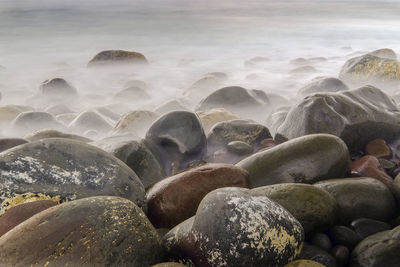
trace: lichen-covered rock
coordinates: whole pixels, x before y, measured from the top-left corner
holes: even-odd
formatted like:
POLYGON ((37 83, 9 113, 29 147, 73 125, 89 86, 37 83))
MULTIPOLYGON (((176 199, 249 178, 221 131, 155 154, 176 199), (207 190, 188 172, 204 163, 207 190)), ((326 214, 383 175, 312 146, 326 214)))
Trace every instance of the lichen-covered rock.
POLYGON ((339 79, 332 77, 317 77, 312 80, 306 85, 301 88, 297 93, 300 96, 304 97, 313 94, 317 93, 336 92, 349 90, 349 87, 343 82, 339 79))
POLYGON ((159 116, 159 115, 151 111, 143 110, 136 110, 127 113, 123 115, 114 128, 113 133, 116 134, 136 134, 141 136, 145 134, 145 133, 151 125, 159 116))
POLYGON ((343 224, 347 225, 354 220, 360 218, 368 218, 385 221, 393 218, 396 212, 396 205, 394 197, 388 187, 381 182, 373 178, 361 177, 363 178, 357 178, 335 179, 327 180, 316 183, 315 186, 319 187, 329 192, 337 201, 339 208, 338 220, 343 224))
POLYGON ((107 50, 99 53, 95 56, 91 60, 88 64, 88 67, 99 66, 106 66, 119 64, 119 65, 123 64, 146 65, 148 64, 148 62, 144 55, 140 53, 136 52, 127 51, 121 50, 107 50))
POLYGON ((201 111, 197 112, 197 114, 201 122, 206 133, 208 133, 213 126, 220 122, 231 120, 241 119, 238 116, 227 110, 223 108, 215 108, 210 110, 205 111, 201 111))
POLYGON ((398 252, 400 249, 400 225, 394 229, 377 233, 368 237, 359 243, 353 251, 351 255, 351 261, 350 266, 355 267, 370 267, 393 266, 398 266, 400 261, 400 255, 398 252))
POLYGON ((163 242, 169 253, 190 258, 196 266, 261 266, 282 266, 293 260, 300 253, 304 236, 303 230, 299 222, 288 212, 278 204, 263 196, 251 196, 248 189, 225 188, 212 191, 201 201, 195 217, 187 220, 173 229, 163 238, 163 242))
POLYGON ((2 152, 13 147, 23 144, 28 143, 28 140, 20 138, 0 138, 0 152, 2 152))
POLYGON ((400 64, 397 60, 388 58, 380 57, 376 55, 370 54, 365 55, 349 59, 343 66, 340 72, 339 77, 346 82, 355 86, 361 86, 366 84, 370 84, 378 86, 385 85, 391 85, 399 83, 400 77, 400 64))
POLYGON ((307 97, 298 104, 291 108, 284 122, 277 130, 276 139, 281 140, 291 139, 308 134, 319 133, 326 133, 338 136, 344 141, 352 152, 361 150, 370 141, 377 138, 382 138, 389 142, 399 134, 400 130, 400 112, 394 101, 382 91, 377 88, 370 86, 365 86, 355 90, 345 91, 337 93, 331 93, 317 94, 307 97))
POLYGON ((112 126, 105 120, 106 119, 96 112, 92 111, 87 111, 80 113, 69 125, 69 129, 73 131, 78 133, 82 133, 88 130, 95 130, 104 134, 108 133, 112 128, 112 126))
POLYGON ((127 164, 139 177, 145 188, 159 181, 166 176, 159 161, 149 149, 141 138, 131 135, 125 135, 123 136, 115 136, 104 138, 92 143, 92 145, 99 147, 127 164))
POLYGON ((164 166, 167 175, 171 174, 172 170, 171 164, 175 161, 177 161, 181 164, 180 169, 184 169, 189 161, 196 159, 200 159, 204 154, 206 150, 206 137, 203 129, 197 115, 191 112, 183 111, 174 111, 164 115, 154 122, 146 134, 146 140, 148 140, 152 150, 155 150, 158 156, 159 154, 164 166))
POLYGON ((0 238, 0 266, 59 266, 63 265, 76 266, 150 266, 161 261, 163 257, 159 236, 141 209, 129 200, 117 197, 99 196, 68 202, 45 210, 30 218, 16 227, 0 238))
POLYGON ((312 183, 329 178, 344 177, 348 169, 350 162, 350 158, 348 150, 344 142, 337 137, 331 135, 321 134, 315 134, 301 137, 291 140, 266 150, 254 154, 240 161, 236 165, 245 169, 249 172, 254 187, 283 183, 312 183))
POLYGON ((244 170, 235 166, 226 164, 206 164, 199 167, 197 167, 164 179, 158 182, 147 191, 146 196, 148 208, 148 216, 153 225, 158 228, 171 228, 194 215, 200 202, 206 194, 216 189, 224 187, 240 187, 251 188, 250 179, 248 173, 244 170))
POLYGON ((369 53, 367 54, 383 58, 396 59, 397 57, 397 55, 394 51, 394 50, 387 48, 382 48, 369 53))
POLYGON ((252 190, 251 189, 252 195, 256 195, 265 196, 278 203, 286 209, 300 222, 304 229, 306 235, 320 231, 323 232, 333 225, 336 219, 338 206, 335 199, 326 191, 311 185, 303 184, 285 183, 287 184, 281 184, 259 187, 252 190))
POLYGON ((311 260, 297 260, 292 262, 291 262, 284 266, 285 267, 325 267, 325 265, 323 265, 315 261, 311 260))
POLYGON ((97 148, 84 143, 67 139, 52 138, 21 145, 0 154, 0 189, 1 213, 17 204, 25 202, 31 198, 33 193, 41 193, 44 197, 39 199, 57 198, 63 200, 70 200, 92 196, 101 195, 120 196, 132 200, 145 210, 145 190, 139 179, 131 169, 120 160, 97 148))
POLYGON ((87 143, 92 141, 91 139, 78 135, 61 132, 56 130, 48 129, 43 129, 30 134, 26 136, 25 135, 25 139, 31 142, 37 141, 41 139, 54 138, 65 138, 83 142, 87 143))
POLYGON ((58 122, 54 116, 46 112, 29 111, 25 112, 19 114, 13 121, 9 130, 9 132, 18 136, 23 136, 30 133, 47 128, 59 130, 63 130, 66 128, 62 124, 58 122))

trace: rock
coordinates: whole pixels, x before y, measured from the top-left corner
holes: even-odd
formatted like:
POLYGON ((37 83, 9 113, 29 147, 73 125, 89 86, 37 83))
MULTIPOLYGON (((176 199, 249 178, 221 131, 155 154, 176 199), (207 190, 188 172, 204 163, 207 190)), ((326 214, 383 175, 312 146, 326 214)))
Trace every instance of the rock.
POLYGON ((0 194, 1 207, 0 214, 15 205, 29 201, 37 193, 41 194, 40 199, 47 199, 70 200, 99 195, 121 196, 133 201, 145 210, 145 190, 139 179, 131 169, 118 159, 99 149, 81 142, 59 138, 50 138, 22 145, 6 151, 0 154, 0 194))
POLYGON ((204 111, 215 108, 224 108, 242 117, 254 117, 254 114, 265 114, 269 101, 267 95, 256 90, 249 90, 242 87, 236 86, 231 86, 229 87, 225 87, 215 91, 205 98, 201 100, 196 109, 196 112, 200 111, 204 111), (260 97, 260 94, 263 94, 263 97, 260 97))
POLYGON ((50 106, 44 110, 47 112, 55 116, 62 114, 70 113, 74 113, 73 112, 70 108, 63 104, 58 104, 50 106))
POLYGON ((134 87, 138 87, 144 90, 148 90, 149 88, 149 87, 146 82, 145 82, 141 80, 130 80, 126 82, 124 86, 125 88, 134 87))
POLYGON ((172 229, 163 239, 163 243, 169 253, 175 253, 190 258, 196 266, 278 266, 282 266, 291 261, 300 253, 304 236, 302 227, 299 222, 278 204, 263 196, 251 196, 246 189, 230 188, 216 189, 205 196, 201 202, 195 216, 172 229))
POLYGON ((42 96, 50 100, 55 101, 60 101, 64 102, 66 101, 70 101, 78 96, 78 94, 76 88, 74 87, 69 83, 65 80, 61 78, 54 78, 45 81, 40 85, 39 90, 42 96))
POLYGON ((151 149, 156 151, 156 154, 160 155, 162 161, 167 174, 167 175, 171 174, 171 163, 175 161, 182 163, 182 170, 186 167, 189 162, 195 159, 200 159, 205 154, 206 148, 206 137, 198 117, 193 113, 185 111, 176 111, 165 114, 154 122, 146 134, 146 140, 148 140, 152 146, 151 149))
POLYGON ((0 126, 4 127, 8 127, 11 122, 20 114, 23 112, 30 111, 31 111, 34 109, 26 106, 12 105, 7 105, 5 106, 0 107, 0 126))
POLYGON ((118 135, 119 134, 127 134, 127 133, 140 135, 140 136, 144 135, 153 122, 158 118, 158 114, 151 111, 143 110, 136 110, 127 113, 123 115, 114 128, 113 133, 118 135))
POLYGON ((400 249, 400 227, 393 228, 395 229, 377 233, 368 237, 359 243, 357 247, 353 251, 351 255, 351 266, 373 267, 388 266, 398 266, 400 259, 400 255, 398 252, 400 249))
POLYGON ((141 209, 132 202, 126 199, 116 197, 98 196, 64 203, 48 209, 27 220, 0 238, 0 265, 7 266, 29 266, 33 264, 43 266, 58 266, 62 265, 81 266, 85 265, 92 266, 149 266, 161 261, 163 257, 160 239, 156 231, 150 223, 141 209))
POLYGON ((90 111, 85 111, 81 113, 69 124, 69 129, 73 131, 78 133, 82 133, 88 130, 94 130, 99 132, 103 134, 105 134, 110 131, 112 127, 101 115, 96 112, 90 111))
POLYGON ((297 58, 290 61, 290 63, 294 65, 303 65, 308 63, 308 61, 304 58, 297 58))
POLYGON ((350 158, 346 145, 337 137, 331 135, 321 134, 310 135, 297 138, 276 146, 270 149, 256 153, 240 161, 236 165, 245 169, 249 172, 252 180, 253 186, 257 187, 282 183, 311 183, 322 180, 335 177, 344 177, 348 169, 350 158))
POLYGON ((298 95, 303 97, 317 93, 337 92, 341 91, 345 91, 349 90, 349 87, 339 79, 332 77, 317 77, 312 80, 306 85, 301 88, 297 93, 298 95))
POLYGON ((2 152, 9 149, 22 144, 28 143, 29 142, 25 139, 19 138, 0 138, 0 152, 2 152))
POLYGON ((315 261, 309 260, 297 260, 292 262, 291 262, 285 265, 284 267, 323 267, 326 265, 323 265, 315 261))
POLYGON ((144 140, 138 137, 130 135, 126 135, 122 136, 115 136, 104 138, 91 144, 96 146, 116 157, 125 163, 137 174, 144 186, 146 188, 165 177, 164 171, 159 161, 153 153, 149 149, 144 142, 144 140))
POLYGON ((392 59, 396 59, 397 57, 396 53, 391 49, 387 48, 382 48, 384 49, 379 49, 369 53, 367 54, 374 56, 384 58, 392 59))
POLYGON ((326 230, 333 225, 336 219, 338 208, 336 201, 329 193, 322 189, 311 185, 303 184, 285 183, 260 187, 256 188, 251 191, 253 195, 258 195, 265 196, 278 203, 292 214, 302 225, 306 235, 326 230))
POLYGON ((317 70, 312 66, 302 66, 291 70, 289 73, 292 74, 308 74, 317 72, 317 70))
POLYGON ((150 95, 144 90, 142 88, 133 86, 134 87, 129 87, 118 92, 114 95, 114 100, 122 102, 126 102, 130 103, 135 102, 141 102, 146 101, 151 99, 150 95))
POLYGON ((26 112, 22 112, 12 121, 9 132, 17 136, 23 136, 30 133, 40 130, 48 128, 58 130, 63 130, 66 128, 62 124, 57 121, 54 116, 49 113, 43 112, 31 111, 26 112))
POLYGON ((232 141, 227 144, 227 149, 228 151, 237 155, 247 155, 252 154, 253 150, 253 147, 247 143, 242 141, 232 141))
POLYGON ((393 186, 392 191, 394 195, 395 196, 397 201, 400 203, 400 174, 396 174, 398 175, 396 176, 393 182, 393 186))
POLYGON ((50 129, 44 129, 35 132, 29 135, 25 136, 25 139, 31 142, 37 141, 42 139, 53 138, 64 138, 78 141, 86 143, 91 142, 92 142, 92 140, 82 136, 78 135, 70 134, 50 129))
POLYGON ((223 108, 216 108, 209 110, 205 111, 201 111, 197 112, 197 114, 201 122, 205 132, 208 133, 213 126, 220 122, 221 122, 240 119, 238 116, 223 108))
POLYGON ((371 155, 377 158, 391 159, 392 157, 392 152, 391 148, 387 145, 385 140, 381 139, 377 139, 370 141, 365 147, 365 153, 369 155, 371 155))
POLYGON ((315 246, 310 245, 306 243, 305 243, 303 247, 303 249, 299 257, 297 258, 301 259, 312 260, 317 262, 327 267, 337 267, 337 264, 335 258, 329 253, 315 246))
POLYGON ((327 180, 316 183, 315 185, 329 192, 337 201, 339 208, 338 220, 345 225, 358 218, 367 218, 385 221, 387 221, 394 217, 396 210, 396 204, 391 192, 386 185, 373 178, 361 177, 363 178, 352 178, 327 180))
POLYGON ((206 164, 199 167, 197 167, 164 179, 158 182, 147 191, 146 195, 148 207, 148 215, 150 220, 156 228, 171 228, 189 218, 195 214, 200 202, 207 194, 213 190, 224 187, 238 187, 251 188, 250 179, 248 173, 244 170, 235 166, 226 164, 206 164))
POLYGON ((358 235, 363 239, 364 239, 369 236, 376 233, 388 230, 391 230, 391 225, 388 225, 390 224, 384 222, 371 219, 364 218, 360 218, 351 222, 351 226, 358 235))
POLYGON ((336 260, 339 264, 341 266, 345 265, 348 262, 350 253, 348 248, 344 246, 340 245, 339 246, 335 246, 332 250, 332 254, 335 258, 336 260))
POLYGON ((74 113, 69 113, 65 114, 61 114, 56 116, 57 121, 61 122, 63 125, 67 126, 76 118, 78 114, 74 113))
POLYGON ((260 56, 256 56, 244 62, 244 65, 247 67, 256 67, 261 65, 270 61, 270 59, 266 57, 260 56))
POLYGON ((323 233, 318 233, 314 235, 313 236, 310 241, 312 245, 316 246, 328 252, 332 249, 332 244, 330 240, 329 236, 323 233))
POLYGON ((280 144, 281 143, 277 141, 272 138, 268 138, 263 140, 260 142, 260 144, 259 150, 266 150, 270 148, 274 147, 280 144))
POLYGON ((354 173, 355 174, 360 177, 362 176, 375 178, 376 179, 382 182, 390 188, 394 187, 393 186, 393 180, 385 171, 381 166, 377 158, 376 157, 367 155, 360 158, 351 163, 351 172, 355 177, 354 173))
POLYGON ((180 263, 174 262, 164 262, 166 263, 161 263, 151 266, 152 267, 185 267, 186 265, 180 263))
POLYGON ((188 111, 190 110, 179 101, 177 100, 172 100, 167 102, 166 102, 161 105, 154 110, 155 113, 163 115, 164 114, 174 111, 188 111))
POLYGON ((276 133, 278 128, 283 124, 286 118, 291 107, 284 107, 277 111, 270 114, 266 120, 266 123, 265 123, 268 127, 271 133, 275 134, 276 133))
POLYGON ((216 73, 211 73, 207 74, 203 77, 194 83, 187 89, 185 91, 183 95, 190 98, 195 99, 202 98, 208 94, 209 94, 214 91, 216 90, 214 89, 220 88, 227 79, 227 75, 223 73, 218 72, 216 73))
POLYGON ((398 136, 400 129, 400 113, 394 101, 382 91, 372 86, 365 86, 355 90, 345 91, 337 93, 326 93, 316 94, 305 98, 298 104, 291 108, 285 120, 278 129, 275 137, 278 141, 290 139, 308 134, 319 133, 328 133, 338 136, 345 141, 351 152, 355 152, 361 150, 370 141, 377 138, 382 138, 389 141, 398 136))
POLYGON ((335 245, 343 245, 351 249, 353 249, 362 239, 360 236, 351 229, 345 226, 341 225, 336 225, 329 230, 329 235, 335 245))
POLYGON ((23 204, 17 205, 10 209, 0 217, 0 237, 16 226, 28 219, 34 215, 44 210, 57 205, 57 202, 49 200, 41 200, 37 201, 29 202, 23 204))
POLYGON ((127 51, 121 50, 106 50, 108 51, 103 51, 99 53, 88 63, 88 67, 99 66, 107 66, 119 64, 120 65, 147 65, 148 61, 143 54, 136 52, 127 51))
POLYGON ((390 86, 394 85, 399 82, 400 78, 400 65, 397 60, 393 59, 384 58, 369 54, 349 59, 343 66, 338 77, 347 83, 356 86, 361 86, 366 84, 370 84, 376 86, 390 86))

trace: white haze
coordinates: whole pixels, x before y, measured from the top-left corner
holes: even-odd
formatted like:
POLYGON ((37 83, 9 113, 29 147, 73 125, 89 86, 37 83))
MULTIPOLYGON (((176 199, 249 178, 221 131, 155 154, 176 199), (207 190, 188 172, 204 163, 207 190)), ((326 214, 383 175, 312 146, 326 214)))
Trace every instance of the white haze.
MULTIPOLYGON (((49 78, 62 77, 75 86, 83 100, 79 103, 71 103, 71 108, 78 112, 99 106, 113 104, 112 97, 128 80, 137 79, 145 81, 151 86, 150 95, 154 98, 149 102, 114 106, 114 111, 121 114, 128 110, 143 109, 153 110, 165 101, 181 98, 185 89, 209 72, 225 72, 228 76, 227 85, 239 85, 252 89, 259 89, 292 98, 300 87, 316 76, 337 76, 343 63, 355 54, 380 48, 388 47, 400 52, 400 26, 400 1, 341 0, 337 1, 297 0, 262 1, 192 0, 125 0, 104 1, 94 0, 77 1, 73 0, 0 0, 0 64, 8 69, 0 74, 0 91, 3 95, 0 105, 14 104, 31 105, 29 98, 36 93, 41 82, 49 78), (150 62, 150 67, 143 70, 104 70, 98 71, 86 68, 87 63, 99 50, 120 49, 142 52, 150 62), (289 71, 295 67, 290 61, 298 57, 325 57, 329 61, 312 63, 319 72, 308 75, 298 76, 289 75, 289 71), (268 57, 270 61, 251 68, 245 66, 244 62, 256 56, 268 57), (248 80, 247 76, 255 73, 259 74, 258 79, 248 80), (103 97, 99 100, 85 95, 96 94, 103 97), (351 51, 340 48, 351 46, 351 51)), ((256 118, 260 121, 267 118, 267 114, 256 118)), ((36 110, 43 110, 45 106, 36 106, 36 110)), ((195 103, 201 99, 190 99, 195 103)))

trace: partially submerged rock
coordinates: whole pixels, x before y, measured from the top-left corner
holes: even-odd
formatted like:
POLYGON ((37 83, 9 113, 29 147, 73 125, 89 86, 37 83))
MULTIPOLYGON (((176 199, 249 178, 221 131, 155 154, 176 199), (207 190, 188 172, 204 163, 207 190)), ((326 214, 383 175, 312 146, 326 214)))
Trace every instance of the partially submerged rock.
POLYGON ((88 62, 88 67, 99 66, 128 64, 141 65, 147 65, 148 62, 144 55, 140 53, 122 50, 107 50, 99 53, 91 59, 89 63, 88 62))

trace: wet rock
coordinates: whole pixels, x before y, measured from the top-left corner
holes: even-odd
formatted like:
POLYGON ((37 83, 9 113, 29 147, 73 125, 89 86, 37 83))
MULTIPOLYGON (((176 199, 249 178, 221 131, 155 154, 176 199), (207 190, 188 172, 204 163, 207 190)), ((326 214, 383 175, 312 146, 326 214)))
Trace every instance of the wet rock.
POLYGON ((224 108, 240 116, 245 117, 252 117, 256 114, 262 114, 266 113, 266 109, 269 102, 267 95, 263 93, 264 97, 260 97, 261 92, 254 90, 249 90, 242 87, 236 86, 231 86, 222 88, 212 93, 208 96, 202 100, 201 100, 196 109, 196 111, 203 111, 215 108, 224 108))
POLYGON ((108 51, 103 51, 99 53, 88 63, 88 67, 99 66, 114 65, 118 64, 119 65, 147 65, 148 61, 143 54, 136 52, 127 51, 121 50, 106 50, 108 51))
POLYGON ((152 267, 183 267, 188 266, 180 263, 174 262, 164 262, 166 263, 161 263, 151 266, 152 267))
POLYGON ((338 207, 336 201, 329 193, 322 189, 311 185, 301 184, 286 183, 284 184, 279 184, 260 187, 251 190, 253 195, 258 195, 265 196, 278 203, 291 213, 302 225, 306 235, 326 230, 334 224, 337 214, 337 209, 338 207))
POLYGON ((113 106, 100 106, 102 107, 97 107, 92 110, 98 113, 107 119, 109 119, 113 121, 118 121, 121 117, 121 115, 113 111, 113 106))
POLYGON ((34 215, 44 210, 57 205, 57 202, 49 200, 40 200, 38 201, 28 202, 15 206, 9 210, 0 217, 0 237, 16 226, 28 219, 34 215))
POLYGON ((22 145, 6 151, 0 154, 0 189, 1 213, 17 204, 26 202, 33 197, 35 192, 43 195, 44 199, 55 198, 63 200, 70 200, 98 195, 120 196, 132 200, 145 210, 145 189, 136 174, 126 165, 118 159, 99 149, 81 142, 58 138, 50 138, 22 145))
POLYGON ((131 134, 144 135, 153 122, 158 118, 158 114, 151 111, 143 110, 136 110, 127 113, 123 115, 116 125, 113 131, 114 134, 131 134))
POLYGON ((315 261, 309 260, 297 260, 292 262, 291 262, 285 265, 284 267, 323 267, 325 266, 315 261))
POLYGON ((338 220, 345 225, 358 218, 367 218, 385 221, 387 221, 394 217, 396 210, 396 204, 391 192, 386 185, 373 178, 361 177, 363 178, 351 178, 327 180, 316 183, 315 185, 329 192, 337 201, 339 208, 338 220))
POLYGON ((184 169, 191 160, 202 158, 206 150, 206 137, 198 117, 193 113, 185 111, 175 111, 164 115, 155 121, 147 132, 146 135, 146 140, 148 140, 152 150, 155 150, 160 157, 167 175, 171 174, 171 163, 177 160, 182 163, 181 169, 184 169))
POLYGON ((33 263, 41 266, 52 265, 57 266, 64 265, 79 266, 83 265, 96 266, 149 266, 161 261, 163 257, 159 236, 141 209, 132 202, 126 199, 115 197, 98 196, 64 203, 48 209, 27 220, 0 238, 0 265, 7 266, 29 266, 33 263))
POLYGON ((74 87, 69 83, 65 80, 61 78, 55 78, 44 81, 41 85, 40 84, 39 90, 42 96, 50 100, 57 101, 63 101, 61 102, 69 101, 77 97, 78 95, 76 88, 74 87))
POLYGON ((329 236, 323 233, 318 233, 314 235, 313 236, 310 241, 312 245, 316 246, 328 252, 332 249, 332 244, 330 240, 329 236))
POLYGON ((387 48, 382 48, 384 49, 379 49, 369 53, 369 55, 375 56, 378 57, 392 59, 396 59, 397 57, 396 53, 391 49, 387 48))
POLYGON ((351 255, 351 266, 369 267, 392 266, 398 266, 400 259, 400 255, 398 252, 400 249, 400 227, 393 228, 395 229, 377 233, 368 237, 358 244, 358 245, 353 251, 351 255))
POLYGON ((142 88, 133 86, 134 87, 129 87, 118 92, 114 95, 114 100, 122 102, 126 102, 130 103, 135 102, 141 102, 146 101, 151 99, 150 95, 144 90, 142 88))
POLYGON ((274 147, 280 144, 281 143, 277 141, 272 138, 269 138, 265 139, 261 141, 259 146, 259 150, 266 150, 270 148, 274 147))
POLYGON ((148 216, 153 225, 158 228, 162 227, 171 228, 194 215, 200 202, 204 196, 213 190, 224 187, 241 187, 250 188, 251 186, 249 175, 246 171, 233 165, 221 164, 207 164, 197 167, 164 179, 158 182, 147 191, 146 196, 148 207, 148 216))
POLYGON ((283 124, 286 118, 291 107, 289 106, 281 108, 275 112, 271 113, 267 118, 265 123, 268 127, 271 133, 274 134, 276 133, 278 128, 283 124))
POLYGON ((304 97, 312 94, 319 93, 336 92, 349 90, 349 87, 339 79, 332 77, 317 77, 312 80, 306 85, 301 88, 297 93, 300 96, 304 97))
POLYGON ((351 249, 353 249, 362 239, 360 236, 351 229, 345 226, 341 225, 336 225, 329 230, 329 235, 335 245, 343 245, 351 249))
POLYGON ((187 97, 195 99, 202 98, 214 91, 218 88, 220 88, 227 79, 227 75, 223 73, 217 72, 215 73, 210 73, 205 75, 205 76, 198 80, 194 83, 187 89, 185 91, 183 95, 187 97))
POLYGON ((67 126, 79 115, 75 113, 67 113, 65 114, 61 114, 56 116, 57 121, 61 122, 63 125, 67 126))
POLYGON ((92 145, 96 146, 116 157, 128 165, 139 177, 145 188, 157 182, 166 176, 159 161, 149 149, 141 138, 130 135, 125 135, 123 136, 115 136, 104 138, 92 143, 92 145))
POLYGON ((20 114, 23 112, 30 111, 34 110, 33 109, 33 108, 27 106, 13 105, 8 105, 0 107, 0 125, 3 127, 8 127, 11 122, 20 114))
POLYGON ((394 59, 390 59, 376 56, 374 55, 368 54, 365 55, 349 59, 343 66, 340 72, 339 77, 346 82, 355 86, 361 86, 367 84, 371 84, 377 86, 387 85, 391 86, 399 82, 400 78, 400 65, 398 61, 394 59))
POLYGON ((350 254, 350 252, 348 248, 344 246, 340 245, 339 246, 335 246, 332 250, 332 254, 335 258, 337 262, 340 266, 342 266, 348 262, 350 254))
POLYGON ((291 109, 282 125, 278 129, 275 138, 279 141, 314 133, 328 133, 338 136, 345 141, 351 152, 355 152, 361 150, 370 141, 377 138, 382 138, 388 141, 388 142, 397 137, 400 130, 400 112, 392 99, 382 91, 372 86, 365 86, 354 90, 345 91, 337 93, 325 93, 317 94, 307 97, 291 109))
POLYGON ((29 135, 25 136, 25 139, 31 142, 37 141, 42 139, 53 138, 64 138, 78 141, 86 143, 91 142, 92 140, 82 136, 78 135, 70 134, 50 129, 44 129, 35 132, 29 135))
POLYGON ((55 116, 62 114, 69 113, 73 113, 73 112, 70 108, 63 104, 55 104, 57 105, 53 105, 45 109, 45 112, 47 112, 55 116))
POLYGON ((210 110, 197 112, 197 114, 201 122, 205 132, 208 133, 213 126, 220 122, 221 122, 240 119, 238 116, 227 110, 223 108, 215 108, 210 110))
POLYGON ((311 183, 322 180, 335 177, 344 177, 348 169, 350 158, 346 145, 337 137, 331 135, 321 134, 300 137, 281 144, 270 149, 256 153, 240 161, 236 165, 245 169, 249 172, 252 180, 253 186, 257 187, 265 185, 269 185, 281 183, 311 183))
POLYGON ((365 147, 365 153, 369 155, 375 156, 377 158, 391 159, 392 157, 392 152, 391 148, 387 145, 385 140, 381 139, 377 139, 370 141, 365 147))
POLYGON ((62 124, 57 121, 54 116, 46 112, 29 111, 27 112, 23 112, 18 115, 13 121, 10 128, 10 133, 14 134, 18 136, 23 136, 30 133, 43 129, 49 128, 59 130, 63 130, 66 128, 62 124))
POLYGON ((190 258, 196 266, 282 266, 291 261, 300 253, 303 239, 303 230, 299 222, 278 204, 263 196, 251 196, 246 189, 229 188, 215 190, 208 194, 201 202, 195 216, 172 229, 163 239, 163 244, 171 254, 178 254, 190 258))
POLYGON ((166 102, 161 105, 154 110, 155 113, 163 115, 164 114, 174 111, 189 111, 189 109, 178 100, 172 100, 167 102, 166 102))
POLYGON ((357 176, 362 177, 360 176, 370 177, 374 178, 382 182, 388 186, 390 188, 392 188, 393 184, 393 180, 385 171, 381 166, 377 158, 369 155, 360 158, 351 163, 351 173, 353 174, 357 174, 357 176))
POLYGON ((232 141, 227 144, 227 149, 228 151, 237 155, 248 155, 252 153, 253 151, 253 147, 247 143, 242 141, 232 141))
POLYGON ((99 132, 105 134, 110 131, 112 127, 101 115, 96 112, 90 111, 86 111, 81 113, 69 124, 69 129, 73 131, 78 133, 82 133, 88 130, 94 130, 99 132))
POLYGON ((364 218, 360 218, 351 222, 351 226, 358 235, 363 239, 364 239, 369 236, 376 233, 388 230, 391 230, 391 225, 388 225, 390 224, 384 222, 371 219, 364 218))
POLYGON ((25 139, 19 138, 0 138, 0 152, 2 152, 6 150, 22 144, 28 143, 29 142, 25 139))
POLYGON ((337 267, 337 263, 335 258, 329 253, 315 246, 304 243, 304 245, 301 253, 299 257, 297 258, 301 259, 312 260, 317 262, 327 267, 337 267))

